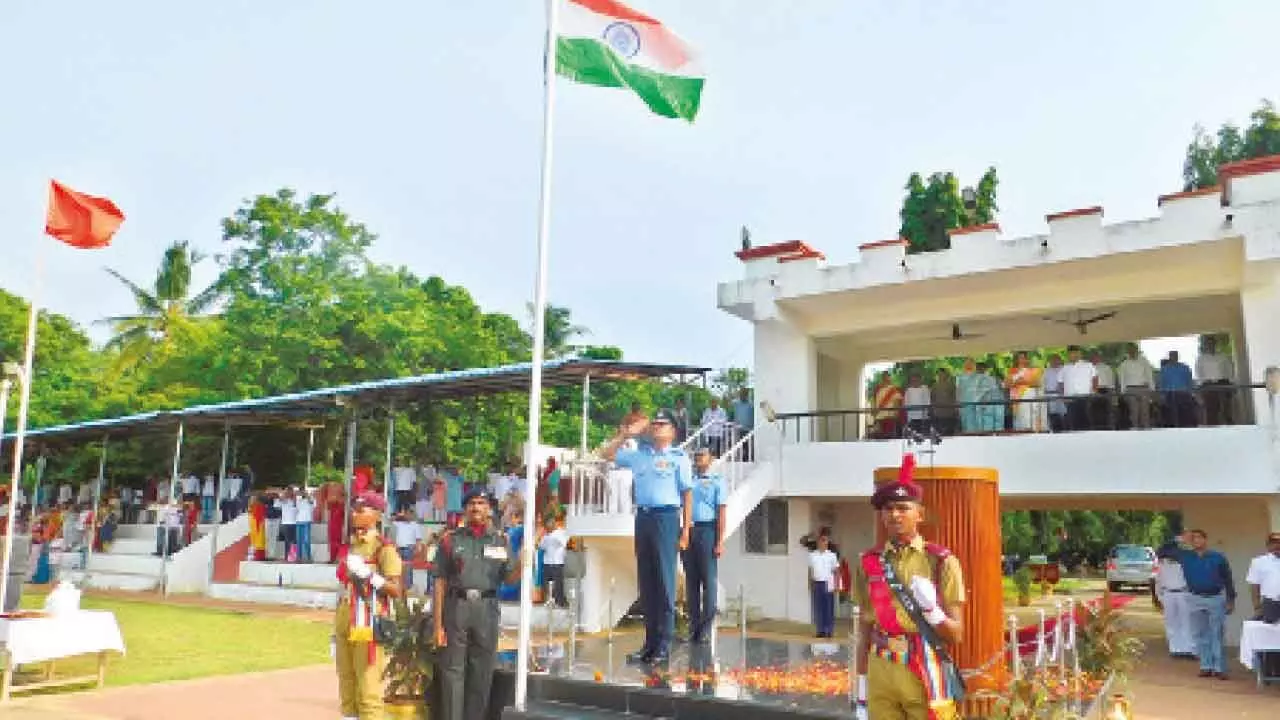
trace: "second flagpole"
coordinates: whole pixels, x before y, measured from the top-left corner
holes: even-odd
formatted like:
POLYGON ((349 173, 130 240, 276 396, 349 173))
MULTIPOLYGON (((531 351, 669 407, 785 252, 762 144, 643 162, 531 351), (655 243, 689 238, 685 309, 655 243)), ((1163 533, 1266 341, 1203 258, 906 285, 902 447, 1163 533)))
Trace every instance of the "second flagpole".
POLYGON ((560 0, 546 0, 546 31, 543 64, 544 96, 539 217, 533 317, 533 350, 529 395, 528 440, 526 444, 526 483, 523 540, 521 551, 521 586, 515 697, 515 708, 519 711, 527 710, 528 680, 531 646, 533 564, 536 523, 534 501, 538 482, 537 454, 540 443, 540 424, 543 364, 545 353, 545 318, 551 209, 553 126, 555 98, 556 42, 560 0))
POLYGON ((3 557, 0 563, 0 610, 4 609, 7 598, 7 583, 12 563, 13 541, 16 534, 16 516, 14 509, 16 494, 21 478, 33 372, 38 316, 38 305, 43 267, 44 241, 37 244, 33 285, 30 304, 20 392, 19 408, 15 431, 12 470, 9 488, 9 528, 5 535, 3 557))

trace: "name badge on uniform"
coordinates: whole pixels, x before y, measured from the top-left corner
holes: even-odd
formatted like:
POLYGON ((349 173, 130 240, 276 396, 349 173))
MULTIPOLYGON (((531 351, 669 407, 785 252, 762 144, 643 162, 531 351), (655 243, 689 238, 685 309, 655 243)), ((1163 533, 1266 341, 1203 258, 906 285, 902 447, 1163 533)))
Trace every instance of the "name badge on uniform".
POLYGON ((508 556, 506 547, 497 546, 486 546, 483 551, 483 556, 488 559, 502 560, 506 560, 508 556))

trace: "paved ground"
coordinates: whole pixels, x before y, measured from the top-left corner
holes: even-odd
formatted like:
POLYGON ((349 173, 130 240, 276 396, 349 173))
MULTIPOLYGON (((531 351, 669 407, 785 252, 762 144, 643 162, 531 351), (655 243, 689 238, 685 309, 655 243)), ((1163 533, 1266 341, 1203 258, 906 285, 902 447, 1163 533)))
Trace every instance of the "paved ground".
MULTIPOLYGON (((47 696, 16 699, 0 715, 7 720, 213 720, 235 717, 271 718, 275 720, 323 720, 337 717, 336 686, 333 669, 326 665, 287 670, 47 696)), ((1137 716, 1143 720, 1272 720, 1280 716, 1280 687, 1256 689, 1252 676, 1233 663, 1237 670, 1229 681, 1199 679, 1195 662, 1177 661, 1167 658, 1159 641, 1153 638, 1148 656, 1130 684, 1137 716)), ((1147 601, 1139 600, 1129 609, 1145 634, 1159 632, 1158 618, 1147 601)), ((790 628, 768 628, 784 636, 790 628)), ((281 610, 282 614, 296 614, 290 610, 281 610)), ((246 611, 262 611, 259 606, 246 611)))

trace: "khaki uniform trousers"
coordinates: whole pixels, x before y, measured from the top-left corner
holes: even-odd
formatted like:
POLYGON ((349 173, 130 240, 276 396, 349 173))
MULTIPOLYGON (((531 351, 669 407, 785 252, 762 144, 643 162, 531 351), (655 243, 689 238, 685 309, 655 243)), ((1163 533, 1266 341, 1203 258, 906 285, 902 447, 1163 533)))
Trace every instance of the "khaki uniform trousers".
MULTIPOLYGON (((873 653, 868 660, 867 695, 867 715, 873 720, 928 720, 929 709, 923 684, 907 665, 892 662, 873 653)), ((958 716, 953 702, 935 709, 940 720, 955 720, 958 716)))
POLYGON ((374 663, 369 663, 368 642, 353 642, 349 640, 351 606, 347 600, 342 600, 336 609, 334 631, 336 649, 335 653, 342 717, 363 720, 383 720, 384 674, 387 663, 385 652, 380 647, 375 650, 374 663))

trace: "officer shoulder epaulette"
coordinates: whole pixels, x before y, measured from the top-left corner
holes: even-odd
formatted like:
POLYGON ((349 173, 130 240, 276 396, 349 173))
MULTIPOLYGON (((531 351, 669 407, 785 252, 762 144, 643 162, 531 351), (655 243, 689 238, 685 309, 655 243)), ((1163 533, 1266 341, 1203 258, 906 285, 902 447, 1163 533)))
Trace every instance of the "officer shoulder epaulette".
POLYGON ((935 543, 925 542, 925 550, 929 555, 937 560, 944 560, 952 555, 952 552, 944 546, 935 543))

